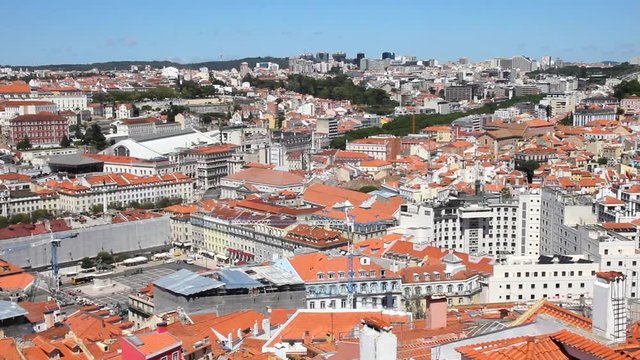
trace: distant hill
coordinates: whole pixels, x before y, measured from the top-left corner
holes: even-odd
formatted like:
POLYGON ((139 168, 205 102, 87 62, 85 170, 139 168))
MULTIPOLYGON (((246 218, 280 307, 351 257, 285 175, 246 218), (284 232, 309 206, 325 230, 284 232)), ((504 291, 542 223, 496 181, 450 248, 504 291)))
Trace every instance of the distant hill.
POLYGON ((623 76, 632 73, 640 71, 640 66, 631 64, 626 62, 608 67, 583 67, 575 65, 571 65, 560 68, 552 68, 545 70, 539 70, 527 73, 528 76, 533 77, 540 74, 555 74, 565 76, 572 76, 580 78, 601 77, 609 78, 623 76))
POLYGON ((206 67, 210 70, 229 70, 233 68, 239 69, 241 62, 248 62, 250 67, 254 67, 257 62, 270 62, 277 63, 282 68, 288 67, 288 58, 266 57, 250 57, 234 60, 212 61, 193 63, 182 64, 170 61, 117 61, 83 64, 55 64, 31 66, 22 66, 6 65, 12 68, 19 68, 35 70, 41 70, 45 69, 63 71, 87 71, 96 68, 101 71, 112 70, 128 70, 132 65, 136 65, 140 68, 144 68, 144 66, 149 65, 153 68, 159 68, 171 66, 179 68, 189 68, 196 69, 202 67, 206 67))

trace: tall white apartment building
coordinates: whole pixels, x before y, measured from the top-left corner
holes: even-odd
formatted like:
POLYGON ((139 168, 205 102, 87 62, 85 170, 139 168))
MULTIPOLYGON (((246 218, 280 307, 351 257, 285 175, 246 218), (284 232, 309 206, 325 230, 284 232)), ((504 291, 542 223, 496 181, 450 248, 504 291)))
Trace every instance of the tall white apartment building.
POLYGON ((579 254, 579 247, 580 248, 576 226, 580 224, 592 224, 596 223, 596 217, 592 210, 593 199, 589 196, 575 193, 567 192, 558 188, 550 188, 546 187, 542 189, 540 216, 540 254, 579 254))
POLYGON ((420 204, 406 204, 401 206, 400 227, 420 240, 429 241, 430 245, 478 255, 494 255, 501 257, 508 255, 537 255, 540 236, 540 210, 541 198, 539 189, 530 189, 517 194, 512 198, 502 198, 498 195, 485 195, 478 197, 462 197, 431 201, 420 204))

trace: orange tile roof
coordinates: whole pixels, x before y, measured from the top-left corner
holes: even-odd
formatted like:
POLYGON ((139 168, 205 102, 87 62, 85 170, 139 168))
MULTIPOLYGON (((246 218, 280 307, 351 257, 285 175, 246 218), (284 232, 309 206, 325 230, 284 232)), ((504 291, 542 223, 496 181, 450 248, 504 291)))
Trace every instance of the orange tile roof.
POLYGON ((554 304, 545 299, 541 299, 511 324, 513 326, 531 322, 534 321, 537 316, 541 314, 546 314, 564 322, 581 328, 587 330, 592 330, 592 323, 590 319, 554 304))
POLYGON ((408 324, 410 318, 408 315, 398 314, 389 314, 385 313, 381 310, 361 311, 341 311, 319 310, 298 310, 274 335, 264 346, 271 347, 278 343, 290 340, 302 339, 305 344, 310 342, 314 339, 321 339, 326 340, 328 336, 333 336, 335 340, 339 340, 344 337, 348 337, 353 330, 360 327, 362 319, 367 318, 375 319, 390 323, 399 323, 408 324))
POLYGON ((607 346, 567 330, 562 330, 555 333, 533 336, 525 336, 503 339, 482 343, 463 346, 455 349, 466 359, 473 360, 536 360, 540 359, 561 360, 565 359, 569 360, 577 358, 568 354, 583 353, 590 358, 612 360, 635 359, 635 357, 618 352, 607 346), (567 350, 572 347, 572 351, 567 350))
POLYGON ((0 174, 0 180, 5 181, 16 181, 29 182, 32 180, 31 176, 26 175, 13 172, 9 172, 9 173, 0 174))
POLYGON ((0 84, 0 94, 6 94, 19 93, 26 94, 31 92, 31 88, 26 82, 22 81, 14 81, 16 82, 6 83, 0 84))
POLYGON ((35 278, 34 275, 25 272, 17 274, 9 275, 0 277, 0 289, 5 291, 18 290, 25 290, 28 286, 32 284, 35 278))
MULTIPOLYGON (((306 254, 297 255, 290 258, 289 262, 301 279, 307 282, 315 282, 319 281, 324 282, 331 281, 328 276, 329 271, 335 273, 334 282, 346 281, 348 260, 348 256, 331 256, 321 252, 314 252, 306 254), (338 273, 343 271, 345 278, 339 278, 338 273), (318 273, 324 273, 323 279, 319 279, 318 273)), ((361 264, 359 255, 354 255, 354 263, 355 279, 360 279, 359 272, 361 270, 365 271, 365 277, 369 278, 370 271, 375 271, 375 278, 380 278, 381 274, 381 270, 385 270, 379 265, 371 262, 367 265, 361 264)), ((400 279, 393 272, 386 270, 384 276, 388 279, 400 279)))
POLYGON ((255 183, 267 184, 277 186, 286 186, 302 184, 304 180, 304 177, 288 172, 261 168, 248 168, 228 176, 223 179, 231 180, 255 183))
MULTIPOLYGON (((150 355, 161 351, 164 349, 168 350, 174 347, 180 347, 182 342, 176 337, 170 333, 166 332, 162 333, 152 332, 153 333, 140 334, 136 335, 142 342, 142 344, 137 346, 130 342, 140 352, 145 355, 150 355)), ((127 340, 127 337, 123 337, 123 339, 127 340)))
POLYGON ((304 201, 324 206, 330 207, 339 202, 345 202, 347 199, 353 206, 358 206, 363 202, 368 199, 371 195, 352 190, 326 185, 319 183, 315 183, 305 189, 303 193, 303 197, 304 201))
POLYGON ((20 354, 17 347, 15 340, 12 338, 4 338, 0 340, 0 353, 3 360, 21 360, 23 359, 20 354))

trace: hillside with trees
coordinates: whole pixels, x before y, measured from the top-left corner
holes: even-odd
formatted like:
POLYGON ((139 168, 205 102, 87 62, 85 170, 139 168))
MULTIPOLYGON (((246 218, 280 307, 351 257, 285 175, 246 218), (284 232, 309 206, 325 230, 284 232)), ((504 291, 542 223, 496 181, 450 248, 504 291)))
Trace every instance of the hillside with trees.
MULTIPOLYGON (((447 114, 419 114, 415 115, 416 125, 416 131, 428 126, 449 124, 456 119, 469 115, 491 113, 498 109, 506 108, 520 102, 537 102, 542 99, 542 95, 531 95, 533 96, 515 97, 505 101, 488 104, 478 108, 469 110, 465 112, 458 112, 447 114)), ((373 127, 360 129, 349 131, 343 136, 333 139, 331 143, 331 147, 340 149, 344 149, 347 141, 365 138, 369 136, 384 134, 389 134, 399 136, 406 136, 412 132, 413 122, 413 115, 403 115, 390 122, 385 124, 381 127, 373 127)))
POLYGON ((118 70, 129 70, 133 64, 143 69, 147 64, 154 68, 172 67, 196 69, 202 67, 206 67, 210 70, 229 70, 233 68, 239 69, 241 62, 248 62, 252 67, 258 62, 270 62, 277 63, 282 68, 288 67, 288 58, 272 57, 249 57, 246 58, 231 60, 211 61, 181 64, 173 61, 119 61, 103 62, 84 64, 53 64, 32 66, 16 65, 4 65, 0 67, 26 68, 32 70, 41 70, 46 69, 60 71, 88 71, 93 69, 97 69, 101 71, 118 70))

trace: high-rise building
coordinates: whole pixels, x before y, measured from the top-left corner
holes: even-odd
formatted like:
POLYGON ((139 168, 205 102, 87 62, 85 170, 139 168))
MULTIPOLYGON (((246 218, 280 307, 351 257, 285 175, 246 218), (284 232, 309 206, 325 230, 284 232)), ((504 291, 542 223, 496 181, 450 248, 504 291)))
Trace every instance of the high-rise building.
POLYGON ((361 60, 365 58, 365 53, 357 53, 355 61, 356 64, 359 65, 361 60))
POLYGON ((529 72, 537 69, 535 69, 537 63, 533 60, 525 56, 514 56, 511 60, 511 68, 515 70, 516 69, 520 70, 522 72, 529 72))
POLYGON ((346 53, 344 52, 336 52, 332 54, 333 60, 337 62, 344 62, 346 59, 346 53))
POLYGON ((242 62, 240 65, 240 75, 244 77, 246 75, 250 72, 249 66, 247 62, 242 62))
POLYGON ((389 59, 394 60, 395 58, 395 53, 393 52, 383 52, 382 55, 382 59, 389 59))
POLYGON ((330 58, 330 54, 327 52, 318 52, 316 55, 316 60, 322 62, 328 62, 330 58))

